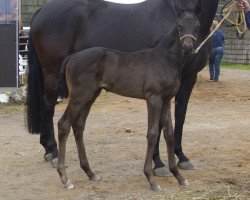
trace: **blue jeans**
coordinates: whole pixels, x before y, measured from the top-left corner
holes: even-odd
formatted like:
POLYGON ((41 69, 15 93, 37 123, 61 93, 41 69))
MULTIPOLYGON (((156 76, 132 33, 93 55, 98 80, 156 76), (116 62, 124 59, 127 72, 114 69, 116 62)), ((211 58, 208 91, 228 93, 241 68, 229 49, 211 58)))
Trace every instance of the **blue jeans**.
POLYGON ((211 54, 209 58, 209 65, 210 79, 215 81, 216 83, 219 79, 220 71, 220 65, 224 52, 224 51, 223 47, 215 47, 217 48, 212 48, 211 54))

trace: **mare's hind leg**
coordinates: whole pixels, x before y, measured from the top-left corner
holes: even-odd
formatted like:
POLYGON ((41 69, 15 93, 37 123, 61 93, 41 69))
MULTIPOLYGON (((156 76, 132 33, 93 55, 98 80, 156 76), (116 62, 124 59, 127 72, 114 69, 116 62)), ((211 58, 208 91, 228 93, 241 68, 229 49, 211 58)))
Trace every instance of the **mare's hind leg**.
POLYGON ((161 121, 163 128, 164 137, 167 144, 168 155, 168 159, 169 169, 170 171, 175 177, 178 181, 180 186, 188 186, 189 184, 182 176, 179 172, 175 159, 174 150, 174 141, 175 141, 173 128, 171 116, 171 105, 169 101, 168 103, 164 104, 164 106, 162 110, 161 121))
POLYGON ((153 152, 157 141, 157 137, 159 133, 159 124, 162 106, 162 101, 161 97, 155 96, 154 97, 150 97, 147 99, 148 115, 148 127, 147 140, 148 144, 147 146, 147 150, 144 168, 144 173, 147 178, 151 188, 154 191, 161 191, 161 187, 160 186, 156 184, 155 177, 153 174, 152 168, 152 164, 153 152))
POLYGON ((58 154, 57 145, 54 134, 53 118, 56 101, 56 94, 55 83, 56 77, 54 76, 49 76, 49 74, 47 74, 44 78, 44 95, 43 99, 41 113, 42 111, 41 125, 42 127, 40 137, 40 143, 44 146, 45 150, 45 157, 44 157, 46 161, 51 161, 52 166, 55 167, 57 166, 57 160, 58 154))
POLYGON ((77 147, 79 159, 80 161, 80 165, 84 172, 86 173, 90 180, 99 181, 101 178, 93 173, 91 169, 90 168, 87 158, 84 144, 83 139, 83 132, 85 128, 85 123, 91 107, 95 100, 99 95, 101 91, 101 89, 97 91, 92 99, 87 103, 85 105, 80 112, 78 117, 74 124, 73 125, 73 130, 77 147))

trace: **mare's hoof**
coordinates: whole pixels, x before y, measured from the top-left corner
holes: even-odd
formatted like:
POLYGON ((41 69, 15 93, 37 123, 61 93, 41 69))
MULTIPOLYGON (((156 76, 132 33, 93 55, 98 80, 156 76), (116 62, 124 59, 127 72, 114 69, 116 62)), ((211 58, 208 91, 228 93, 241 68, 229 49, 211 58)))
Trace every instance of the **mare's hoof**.
POLYGON ((181 187, 188 187, 190 185, 188 181, 186 180, 185 180, 179 184, 181 187))
POLYGON ((66 184, 65 183, 64 188, 68 189, 72 189, 76 187, 68 180, 66 184))
POLYGON ((163 191, 162 190, 162 188, 158 185, 151 185, 151 190, 157 192, 163 191))
POLYGON ((178 164, 178 168, 184 170, 196 170, 196 167, 192 165, 189 161, 185 162, 179 162, 178 164))
POLYGON ((57 168, 58 160, 58 158, 55 158, 51 160, 51 164, 53 168, 57 168))
POLYGON ((44 155, 44 159, 46 162, 50 162, 52 159, 52 153, 49 153, 44 155))
POLYGON ((164 166, 164 167, 154 169, 153 172, 154 175, 158 177, 168 177, 173 176, 173 175, 169 170, 168 168, 164 166))
POLYGON ((96 175, 95 175, 89 179, 92 181, 100 181, 101 179, 101 177, 96 175))

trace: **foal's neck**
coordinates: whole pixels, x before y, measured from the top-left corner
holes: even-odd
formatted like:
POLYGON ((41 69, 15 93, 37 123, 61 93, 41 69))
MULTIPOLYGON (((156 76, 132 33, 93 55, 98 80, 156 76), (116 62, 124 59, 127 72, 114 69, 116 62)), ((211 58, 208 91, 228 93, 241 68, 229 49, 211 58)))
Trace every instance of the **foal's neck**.
POLYGON ((171 30, 170 30, 166 36, 158 46, 157 48, 163 53, 164 57, 170 57, 174 59, 175 57, 178 62, 182 63, 184 59, 184 57, 182 53, 182 49, 179 34, 178 25, 177 22, 171 30))

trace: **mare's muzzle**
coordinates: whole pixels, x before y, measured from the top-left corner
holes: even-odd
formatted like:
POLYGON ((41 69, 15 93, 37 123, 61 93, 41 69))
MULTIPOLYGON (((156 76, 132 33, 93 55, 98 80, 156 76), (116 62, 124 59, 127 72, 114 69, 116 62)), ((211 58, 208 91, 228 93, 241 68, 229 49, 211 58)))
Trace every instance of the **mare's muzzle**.
POLYGON ((197 38, 194 36, 190 34, 187 34, 183 35, 180 39, 182 46, 182 52, 184 56, 190 56, 192 53, 194 49, 194 43, 196 42, 197 38))

